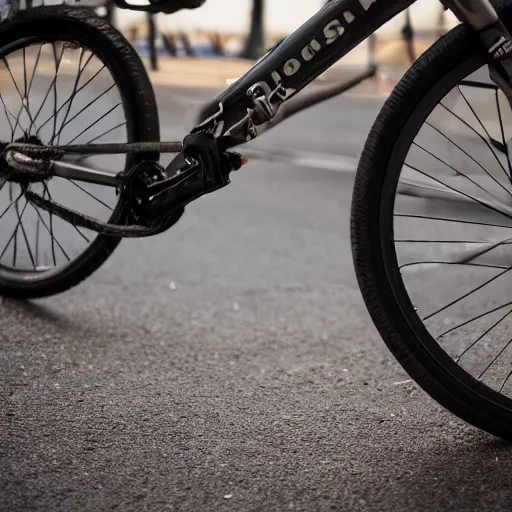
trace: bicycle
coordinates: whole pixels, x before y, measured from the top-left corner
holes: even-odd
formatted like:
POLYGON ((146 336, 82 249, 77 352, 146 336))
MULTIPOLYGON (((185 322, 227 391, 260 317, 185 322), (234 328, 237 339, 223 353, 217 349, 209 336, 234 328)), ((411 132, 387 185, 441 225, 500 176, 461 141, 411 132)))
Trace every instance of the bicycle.
MULTIPOLYGON (((292 103, 298 92, 386 22, 413 4, 413 0, 334 0, 256 63, 254 67, 206 106, 196 127, 180 142, 160 142, 158 114, 152 85, 137 53, 113 27, 89 13, 58 6, 17 13, 18 0, 10 0, 11 16, 0 25, 1 56, 0 109, 5 118, 0 126, 0 186, 9 198, 0 220, 12 217, 15 227, 0 256, 10 260, 0 266, 0 292, 6 296, 25 299, 47 296, 70 289, 97 270, 124 237, 148 237, 168 230, 181 218, 188 203, 230 184, 230 174, 246 162, 233 148, 253 140, 261 131, 277 124, 285 104, 292 103), (81 92, 89 85, 100 92, 83 108, 77 106, 81 92), (84 196, 67 207, 65 186, 84 191, 84 196), (83 244, 76 257, 68 256, 72 235, 83 244), (158 163, 162 153, 177 153, 166 169, 158 163), (29 229, 22 217, 31 211, 36 228, 29 229), (91 120, 91 105, 100 105, 101 117, 91 120), (41 231, 49 234, 47 251, 41 250, 41 231), (114 117, 107 130, 99 132, 97 123, 114 117), (92 211, 83 212, 85 198, 94 200, 92 211), (95 158, 112 169, 106 170, 90 162, 95 158), (110 76, 107 89, 98 86, 110 76), (103 105, 112 99, 111 109, 103 105)), ((510 243, 512 166, 511 145, 505 134, 506 115, 503 108, 512 101, 512 43, 508 27, 512 26, 512 4, 482 0, 445 0, 444 4, 462 21, 415 62, 385 103, 369 135, 355 178, 351 223, 353 255, 358 282, 371 317, 391 352, 415 381, 442 406, 472 425, 503 438, 512 439, 511 369, 505 360, 512 342, 503 331, 504 320, 512 313, 512 300, 497 304, 496 294, 486 304, 474 294, 504 282, 512 266, 496 261, 510 243), (444 133, 449 126, 469 127, 468 115, 478 118, 478 126, 459 145, 444 133), (445 154, 439 156, 416 141, 423 135, 445 154), (490 325, 476 340, 468 337, 480 321, 490 325), (480 143, 479 155, 495 165, 491 172, 472 154, 480 143), (484 310, 468 319, 468 303, 484 310), (432 176, 420 168, 428 160, 436 169, 432 176), (491 116, 494 123, 489 129, 478 114, 483 109, 485 123, 491 116), (441 114, 448 116, 440 129, 435 122, 441 114), (495 187, 489 190, 482 185, 484 178, 495 187), (462 297, 446 298, 462 288, 462 297), (456 155, 458 163, 448 164, 448 157, 456 155), (455 225, 457 232, 447 235, 445 230, 455 225), (413 283, 420 283, 419 292, 411 291, 413 283), (431 195, 418 200, 418 191, 431 195), (464 105, 466 115, 454 111, 464 105), (432 203, 439 214, 431 216, 432 203)), ((156 0, 141 9, 173 11, 184 2, 156 0)), ((119 7, 134 8, 122 0, 116 0, 119 7)))

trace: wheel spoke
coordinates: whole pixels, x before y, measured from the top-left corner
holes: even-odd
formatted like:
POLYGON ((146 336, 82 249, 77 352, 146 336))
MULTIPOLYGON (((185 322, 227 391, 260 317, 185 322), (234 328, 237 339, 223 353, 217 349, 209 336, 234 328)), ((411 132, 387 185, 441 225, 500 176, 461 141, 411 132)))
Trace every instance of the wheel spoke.
POLYGON ((504 167, 499 158, 496 154, 492 148, 491 144, 475 129, 471 126, 464 120, 441 102, 438 104, 441 106, 466 126, 484 142, 498 163, 508 180, 511 178, 507 174, 507 172, 504 167))
MULTIPOLYGON (((18 221, 18 225, 17 223, 14 233, 14 237, 13 256, 13 262, 12 264, 14 268, 16 266, 17 248, 18 250, 17 238, 17 234, 19 226, 21 222, 21 218, 19 210, 19 204, 17 201, 15 204, 15 209, 18 221)), ((10 188, 10 199, 12 199, 12 185, 10 188)))
POLYGON ((21 216, 20 216, 19 220, 22 233, 29 255, 34 270, 36 270, 36 265, 35 261, 30 245, 29 241, 21 216))
MULTIPOLYGON (((54 133, 51 140, 50 139, 50 144, 52 144, 57 137, 58 142, 60 142, 60 135, 65 125, 67 118, 72 107, 73 101, 74 100, 77 87, 81 74, 81 65, 84 54, 85 53, 83 48, 80 48, 80 54, 78 64, 78 69, 77 73, 73 87, 68 103, 67 110, 65 114, 60 128, 57 133, 54 133)), ((57 116, 56 113, 54 119, 56 120, 57 116)))
POLYGON ((90 192, 86 189, 74 181, 72 180, 67 180, 74 185, 86 194, 111 211, 114 209, 100 199, 95 196, 90 192))
POLYGON ((470 80, 462 80, 459 84, 459 85, 477 88, 495 90, 495 91, 499 89, 499 88, 496 84, 483 82, 479 82, 470 80))
POLYGON ((484 244, 491 244, 491 242, 479 241, 468 241, 462 240, 464 241, 442 240, 426 240, 404 239, 393 240, 396 243, 421 243, 444 244, 479 244, 477 245, 484 244))
MULTIPOLYGON (((23 111, 23 104, 18 111, 18 113, 15 120, 16 121, 14 127, 13 131, 15 133, 18 127, 18 125, 26 136, 28 132, 28 131, 24 129, 21 125, 20 118, 21 120, 21 115, 23 111)), ((14 134, 13 136, 14 139, 14 134)))
POLYGON ((413 166, 408 164, 405 164, 409 167, 415 171, 425 176, 443 186, 475 202, 481 206, 489 210, 502 215, 507 218, 512 219, 512 214, 508 214, 497 208, 471 195, 461 191, 428 174, 413 166))
MULTIPOLYGON (((493 324, 481 335, 467 348, 455 359, 456 363, 460 362, 461 358, 489 333, 490 332, 503 321, 512 313, 512 309, 509 311, 493 324)), ((485 371, 481 374, 485 373, 485 371)))
POLYGON ((470 291, 463 295, 457 299, 443 306, 421 320, 426 321, 430 319, 441 312, 458 303, 462 300, 468 297, 474 293, 482 289, 486 286, 500 277, 504 275, 511 270, 512 270, 512 266, 506 268, 495 276, 487 280, 470 291))
MULTIPOLYGON (((119 107, 119 106, 123 104, 120 102, 113 107, 95 121, 93 122, 79 133, 78 135, 73 138, 69 144, 73 143, 75 141, 81 136, 110 114, 112 112, 119 107)), ((73 118, 68 122, 70 122, 75 118, 73 118)))
MULTIPOLYGON (((55 43, 52 43, 52 48, 54 56, 55 68, 55 75, 47 91, 39 108, 34 117, 34 124, 39 116, 45 104, 47 99, 54 87, 55 82, 56 83, 60 67, 61 62, 64 54, 65 49, 64 47, 58 59, 56 59, 56 54, 55 43)), ((42 127, 41 125, 36 132, 36 136, 39 136, 40 131, 42 127)))
POLYGON ((28 88, 27 77, 26 58, 26 47, 23 47, 22 51, 23 57, 23 61, 24 81, 24 90, 23 99, 27 100, 27 86, 28 88))
POLYGON ((39 265, 39 240, 40 226, 41 222, 39 216, 36 221, 36 229, 35 250, 35 256, 36 261, 35 263, 37 268, 39 265))
POLYGON ((43 45, 41 44, 40 43, 38 52, 33 69, 29 85, 28 86, 27 94, 27 98, 29 97, 33 82, 36 75, 36 73, 40 59, 42 51, 43 45))
POLYGON ((483 376, 492 365, 505 351, 512 343, 512 337, 507 343, 499 352, 495 357, 486 367, 479 375, 477 380, 481 380, 483 376))
POLYGON ((15 172, 14 171, 0 178, 0 191, 1 191, 7 182, 14 176, 15 172))
MULTIPOLYGON (((489 141, 496 149, 502 153, 507 154, 506 147, 508 147, 501 142, 499 142, 493 137, 491 135, 476 112, 473 108, 469 101, 461 90, 460 86, 465 84, 459 84, 457 87, 461 96, 465 99, 464 100, 468 106, 487 136, 489 141)), ((499 87, 489 87, 486 89, 494 89, 496 96, 496 100, 498 97, 499 87)), ((510 163, 508 163, 509 170, 510 172, 510 163)), ((508 177, 512 179, 512 174, 508 177)), ((499 104, 498 107, 499 110, 499 104)))
MULTIPOLYGON (((37 69, 40 59, 43 45, 41 44, 40 43, 38 52, 32 73, 31 79, 29 85, 28 84, 27 97, 27 105, 30 109, 30 94, 32 87, 33 82, 36 75, 37 69)), ((29 135, 35 126, 35 118, 30 124, 28 131, 29 135)))
MULTIPOLYGON (((483 165, 479 162, 471 155, 459 145, 442 132, 436 127, 427 121, 426 120, 425 124, 433 129, 452 144, 472 161, 487 174, 489 172, 482 166, 483 165)), ((505 170, 505 175, 508 181, 508 177, 505 170)))
POLYGON ((508 245, 511 243, 512 239, 508 239, 492 244, 486 248, 479 250, 481 251, 471 253, 465 260, 460 260, 461 263, 469 261, 475 259, 484 255, 494 250, 495 249, 504 245, 508 245))
MULTIPOLYGON (((124 122, 119 124, 111 128, 99 135, 88 141, 84 143, 85 145, 90 144, 96 141, 106 135, 112 132, 121 127, 126 125, 126 121, 124 122)), ((70 144, 74 141, 72 141, 68 144, 70 144)))
MULTIPOLYGON (((54 101, 53 114, 54 114, 53 119, 53 127, 51 141, 53 141, 55 137, 55 134, 57 130, 57 107, 58 103, 57 86, 58 73, 56 53, 55 45, 56 44, 52 43, 53 52, 54 56, 54 61, 56 66, 56 70, 55 79, 53 82, 53 97, 54 101)), ((61 55, 63 55, 65 50, 64 44, 61 55)), ((60 60, 59 62, 59 68, 60 66, 60 60)))
POLYGON ((69 115, 75 98, 77 93, 76 93, 79 81, 83 72, 93 57, 92 52, 82 68, 82 62, 85 52, 85 51, 82 47, 79 58, 77 75, 74 83, 73 90, 69 98, 67 109, 62 122, 61 126, 56 135, 53 136, 50 142, 51 145, 54 141, 56 137, 58 142, 60 144, 60 137, 64 128, 67 124, 67 120, 69 115))
POLYGON ((15 139, 14 138, 14 134, 15 132, 12 124, 10 120, 9 115, 13 117, 16 121, 16 118, 10 111, 7 107, 3 98, 2 94, 0 92, 0 100, 4 109, 5 114, 9 125, 11 130, 11 140, 15 139))
MULTIPOLYGON (((0 260, 2 259, 10 244, 15 237, 16 234, 19 227, 20 222, 18 219, 18 222, 12 234, 2 252, 0 255, 0 260)), ((28 203, 28 201, 26 201, 21 213, 18 214, 18 218, 22 217, 27 207, 28 203)), ((16 199, 15 204, 17 201, 16 199)))
POLYGON ((502 305, 485 312, 471 319, 457 325, 438 335, 438 339, 442 338, 448 334, 475 321, 506 307, 512 305, 512 301, 502 305))
POLYGON ((20 109, 25 110, 28 116, 30 121, 33 122, 31 114, 27 107, 26 103, 25 98, 22 94, 15 80, 10 67, 6 58, 7 57, 2 57, 2 59, 8 71, 17 92, 19 96, 21 101, 21 105, 20 109))
POLYGON ((512 375, 512 369, 508 374, 499 390, 499 393, 501 393, 509 380, 512 375))
MULTIPOLYGON (((102 67, 86 82, 80 87, 76 90, 75 98, 81 90, 82 90, 97 77, 106 66, 102 64, 102 67)), ((53 114, 48 118, 39 126, 38 133, 39 133, 42 128, 55 117, 54 116, 53 114)), ((69 101, 69 97, 59 108, 56 113, 59 114, 64 107, 65 109, 65 107, 70 100, 69 101)))
MULTIPOLYGON (((31 204, 38 216, 38 219, 43 225, 49 234, 52 240, 52 244, 55 243, 57 244, 61 251, 68 261, 68 262, 72 260, 70 258, 62 246, 57 239, 53 234, 53 228, 49 228, 43 218, 39 210, 35 205, 31 204)), ((55 254, 53 254, 54 259, 55 258, 55 254)))
POLYGON ((83 239, 88 243, 90 243, 90 239, 84 234, 82 232, 77 226, 73 225, 74 228, 83 239))
MULTIPOLYGON (((477 183, 466 174, 452 166, 442 159, 438 157, 417 143, 413 142, 414 145, 437 160, 438 161, 460 175, 476 186, 478 188, 493 197, 491 193, 477 183)), ((487 175, 499 186, 510 196, 512 197, 512 192, 510 191, 500 182, 493 176, 482 166, 482 168, 487 175)))
POLYGON ((14 204, 23 196, 23 192, 21 192, 19 196, 15 199, 10 202, 10 203, 2 213, 1 215, 0 213, 0 220, 1 220, 14 204))
MULTIPOLYGON (((469 108, 476 119, 478 123, 485 133, 489 141, 493 139, 489 132, 478 115, 473 107, 465 95, 462 91, 459 84, 458 86, 457 86, 459 94, 460 94, 469 108)), ((497 155, 496 155, 493 150, 494 157, 497 158, 497 155)), ((491 150, 492 152, 492 148, 490 148, 491 150)), ((498 92, 497 90, 496 93, 498 92)))
POLYGON ((448 218, 427 216, 425 215, 407 214, 395 213, 394 216, 404 218, 415 218, 429 220, 434 220, 438 221, 456 223, 474 225, 479 225, 493 227, 512 229, 511 225, 496 224, 480 222, 472 221, 468 221, 457 219, 452 219, 448 218))
MULTIPOLYGON (((92 105, 111 90, 115 85, 116 84, 112 84, 109 88, 102 92, 101 94, 91 101, 69 120, 68 123, 72 122, 72 121, 92 105)), ((82 133, 80 133, 80 134, 73 138, 68 144, 72 144, 82 133)), ((101 120, 101 119, 106 116, 102 116, 99 120, 101 120)), ((86 131, 88 130, 84 130, 84 132, 86 131)))
POLYGON ((504 128, 501 110, 499 99, 499 94, 497 89, 495 95, 496 104, 498 115, 500 126, 500 130, 502 139, 502 143, 504 148, 508 166, 509 174, 510 179, 512 180, 512 166, 509 155, 508 156, 507 144, 505 136, 504 128))
MULTIPOLYGON (((53 234, 53 215, 51 211, 51 210, 48 211, 49 217, 49 231, 51 239, 51 245, 52 255, 54 266, 58 265, 57 264, 56 262, 55 243, 55 238, 53 234)), ((45 198, 46 194, 51 201, 52 199, 47 183, 43 183, 44 190, 43 197, 44 198, 45 198)))

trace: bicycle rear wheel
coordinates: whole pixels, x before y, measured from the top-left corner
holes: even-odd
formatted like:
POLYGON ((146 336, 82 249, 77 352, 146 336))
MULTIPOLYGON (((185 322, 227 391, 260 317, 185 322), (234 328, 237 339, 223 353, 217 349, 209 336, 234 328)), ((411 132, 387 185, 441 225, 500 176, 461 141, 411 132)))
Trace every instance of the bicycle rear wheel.
MULTIPOLYGON (((463 26, 459 26, 440 40, 418 60, 389 97, 373 127, 362 155, 354 187, 351 222, 353 255, 358 281, 369 312, 382 337, 396 358, 416 382, 444 407, 471 424, 503 438, 512 439, 512 342, 509 322, 512 316, 512 298, 510 294, 512 225, 512 166, 509 155, 511 149, 512 113, 507 101, 488 77, 485 55, 476 36, 463 26)), ((512 24, 512 9, 507 9, 501 14, 510 30, 512 24)))
MULTIPOLYGON (((48 7, 22 12, 13 22, 0 25, 0 143, 25 142, 55 145, 119 142, 159 142, 159 124, 157 107, 152 87, 140 58, 120 33, 92 13, 60 7, 48 7)), ((123 224, 125 220, 125 207, 120 201, 115 189, 54 177, 47 180, 26 182, 21 178, 11 178, 0 190, 0 294, 18 298, 35 298, 62 292, 79 283, 102 265, 120 242, 120 238, 105 236, 69 224, 57 217, 41 210, 25 199, 24 193, 27 189, 93 217, 115 224, 123 224)), ((76 163, 114 173, 119 172, 144 159, 154 159, 155 155, 138 154, 136 158, 123 155, 107 156, 90 156, 76 163)), ((6 161, 0 162, 6 175, 6 161)))

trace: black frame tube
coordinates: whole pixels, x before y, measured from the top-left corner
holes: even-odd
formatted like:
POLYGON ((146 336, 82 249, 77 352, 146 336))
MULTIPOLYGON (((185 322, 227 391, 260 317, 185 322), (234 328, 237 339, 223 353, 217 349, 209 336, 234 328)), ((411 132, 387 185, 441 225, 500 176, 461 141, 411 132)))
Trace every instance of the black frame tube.
MULTIPOLYGON (((253 100, 247 94, 250 88, 261 83, 266 84, 272 92, 280 85, 279 104, 292 97, 389 20, 413 4, 416 0, 332 0, 296 31, 274 48, 256 63, 254 67, 209 103, 201 112, 200 123, 215 116, 216 136, 222 136, 229 132, 229 137, 224 143, 224 147, 231 147, 252 139, 242 132, 235 136, 230 130, 233 126, 242 124, 248 112, 254 105, 253 100)), ((462 21, 466 23, 479 34, 490 26, 499 28, 493 35, 503 36, 510 41, 510 37, 489 0, 444 0, 444 4, 462 21)), ((495 42, 481 35, 483 43, 489 51, 495 42)), ((259 120, 254 124, 261 124, 269 120, 259 120)), ((195 130, 199 131, 203 128, 201 123, 195 130)))
POLYGON ((311 18, 259 61, 242 77, 211 101, 203 111, 201 121, 217 113, 222 102, 224 113, 218 118, 223 121, 226 130, 244 117, 253 104, 246 93, 250 87, 264 81, 273 91, 279 82, 288 93, 287 99, 301 90, 389 20, 411 5, 416 0, 332 0, 311 18))

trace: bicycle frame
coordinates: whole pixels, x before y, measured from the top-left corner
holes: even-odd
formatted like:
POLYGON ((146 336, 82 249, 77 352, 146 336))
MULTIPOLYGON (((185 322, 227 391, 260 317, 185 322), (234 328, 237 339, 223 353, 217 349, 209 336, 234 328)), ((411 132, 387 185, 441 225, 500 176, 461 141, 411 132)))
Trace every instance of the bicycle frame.
MULTIPOLYGON (((216 127, 215 136, 224 138, 223 147, 228 148, 253 139, 258 135, 257 126, 269 122, 282 104, 291 98, 389 20, 413 4, 416 0, 332 0, 302 26, 260 60, 255 66, 207 105, 202 114, 202 122, 195 130, 200 130, 213 122, 216 127)), ((444 0, 443 4, 448 8, 463 22, 479 33, 486 48, 497 59, 507 58, 512 49, 509 35, 489 0, 444 0)), ((512 94, 505 90, 510 100, 512 94)))
MULTIPOLYGON (((361 42, 372 34, 389 20, 413 4, 416 0, 331 0, 314 16, 257 62, 254 67, 230 86, 203 109, 199 124, 191 133, 206 133, 214 136, 221 151, 252 140, 275 120, 279 120, 280 107, 361 42)), ((490 56, 491 77, 505 93, 512 105, 512 39, 489 0, 442 0, 443 4, 478 34, 490 56)), ((83 167, 54 161, 54 175, 116 187, 120 185, 120 177, 83 167)), ((20 7, 20 0, 0 0, 0 15, 15 16, 20 7)), ((152 151, 165 152, 165 143, 153 143, 152 151)), ((99 148, 91 148, 89 152, 94 153, 99 148)), ((27 6, 31 5, 31 0, 26 0, 27 6)), ((128 147, 123 152, 131 152, 128 147)))

